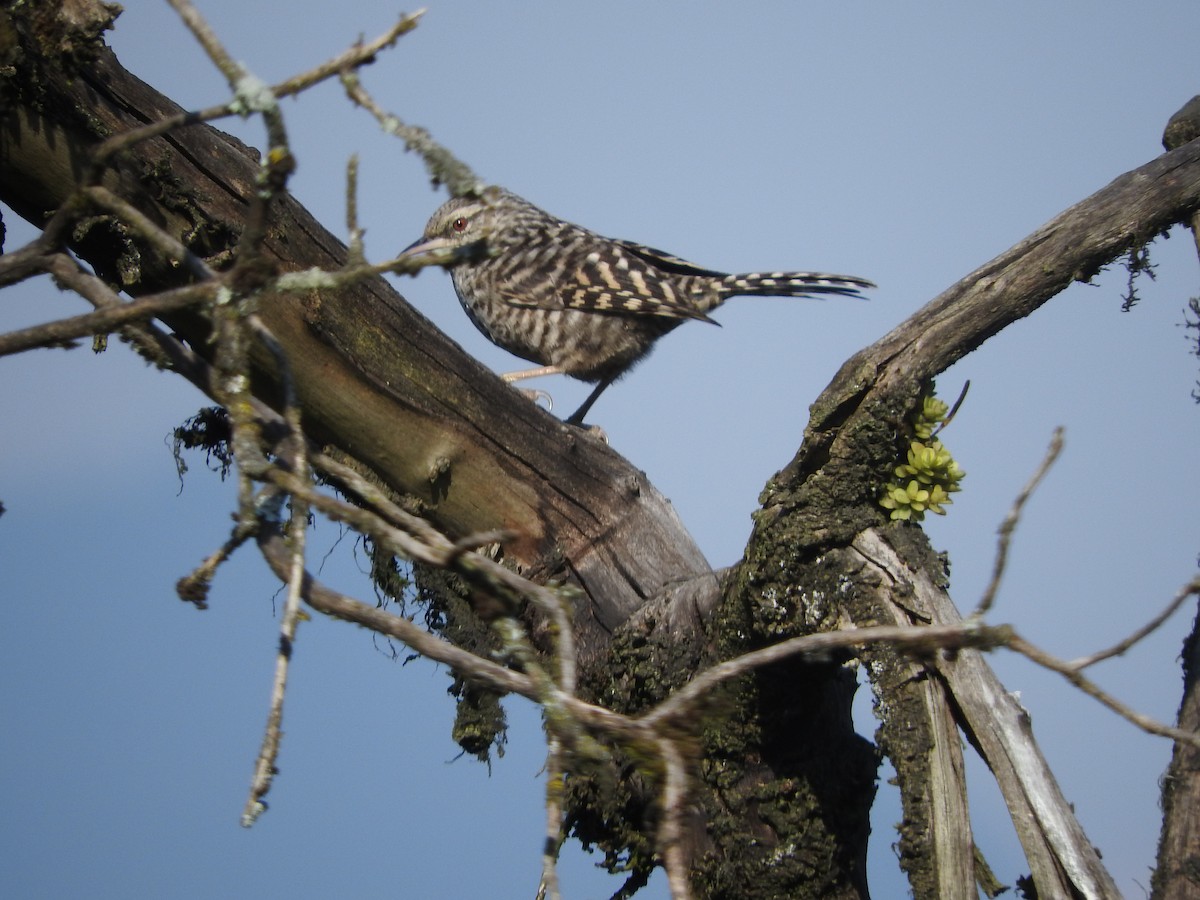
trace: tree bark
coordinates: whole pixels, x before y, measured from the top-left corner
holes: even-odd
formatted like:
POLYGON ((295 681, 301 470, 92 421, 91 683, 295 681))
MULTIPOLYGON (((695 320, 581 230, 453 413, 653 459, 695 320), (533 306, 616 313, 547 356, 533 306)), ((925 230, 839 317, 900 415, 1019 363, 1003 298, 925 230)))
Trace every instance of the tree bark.
MULTIPOLYGON (((1200 895, 1200 749, 1177 743, 1172 758, 1162 782, 1162 806, 1164 813, 1164 822, 1158 849, 1157 865, 1152 882, 1152 900, 1184 900, 1200 895)), ((1178 727, 1200 734, 1200 614, 1199 612, 1183 648, 1183 697, 1178 716, 1178 727)))

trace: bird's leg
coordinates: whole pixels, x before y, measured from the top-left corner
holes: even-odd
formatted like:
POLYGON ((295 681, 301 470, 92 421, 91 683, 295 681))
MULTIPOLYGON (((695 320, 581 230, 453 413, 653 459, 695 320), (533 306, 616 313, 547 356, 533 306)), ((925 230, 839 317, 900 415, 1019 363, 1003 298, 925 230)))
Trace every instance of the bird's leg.
POLYGON ((564 374, 562 369, 557 366, 543 366, 537 368, 508 373, 504 373, 499 376, 502 380, 508 383, 529 378, 560 374, 564 374))
MULTIPOLYGON (((575 413, 565 420, 567 424, 583 427, 583 419, 604 390, 615 381, 617 376, 614 375, 600 381, 575 413)), ((508 383, 530 378, 560 374, 565 374, 560 367, 551 365, 527 370, 501 374, 501 379, 508 383)), ((544 398, 547 402, 549 410, 553 410, 553 401, 549 394, 543 391, 519 389, 535 401, 544 398)), ((607 439, 603 432, 597 429, 599 437, 607 443, 607 439)))
POLYGON ((564 421, 568 424, 582 426, 583 419, 604 390, 615 381, 617 376, 615 375, 601 380, 585 400, 577 411, 564 421))
MULTIPOLYGON (((545 366, 537 368, 501 374, 499 377, 508 384, 525 379, 550 375, 563 374, 562 369, 556 366, 545 366)), ((536 403, 542 398, 546 401, 548 410, 553 410, 553 399, 547 392, 536 389, 526 389, 518 388, 520 392, 529 397, 536 403)))

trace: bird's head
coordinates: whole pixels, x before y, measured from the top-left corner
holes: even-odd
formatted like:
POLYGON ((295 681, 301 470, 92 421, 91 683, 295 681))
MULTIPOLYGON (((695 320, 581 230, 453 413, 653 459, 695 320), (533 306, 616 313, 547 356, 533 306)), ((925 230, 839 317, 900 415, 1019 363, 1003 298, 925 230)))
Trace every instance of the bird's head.
POLYGON ((516 232, 508 226, 515 213, 519 215, 521 208, 528 205, 512 194, 498 187, 488 187, 475 194, 452 198, 440 207, 430 218, 421 237, 401 253, 401 259, 436 254, 438 258, 431 261, 444 265, 496 255, 504 250, 516 232))

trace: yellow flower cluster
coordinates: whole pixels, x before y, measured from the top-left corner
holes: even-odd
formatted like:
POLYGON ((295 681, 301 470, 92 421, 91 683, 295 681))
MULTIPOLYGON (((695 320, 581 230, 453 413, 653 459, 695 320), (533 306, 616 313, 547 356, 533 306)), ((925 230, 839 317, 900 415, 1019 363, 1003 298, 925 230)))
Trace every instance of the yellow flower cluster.
POLYGON ((944 506, 952 502, 948 494, 961 490, 960 481, 966 475, 940 441, 931 439, 937 427, 945 419, 948 409, 946 404, 932 397, 926 397, 919 412, 913 422, 914 433, 918 439, 911 441, 906 461, 895 468, 895 479, 886 485, 879 505, 891 511, 890 518, 896 520, 922 521, 927 511, 943 516, 946 512, 944 506))

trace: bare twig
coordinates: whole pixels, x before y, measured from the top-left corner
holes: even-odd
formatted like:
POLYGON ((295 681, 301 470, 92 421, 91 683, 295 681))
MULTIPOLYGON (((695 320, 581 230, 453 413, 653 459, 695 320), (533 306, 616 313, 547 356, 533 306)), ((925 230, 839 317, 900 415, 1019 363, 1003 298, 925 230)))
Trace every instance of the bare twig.
POLYGON ((1079 671, 1105 659, 1124 654, 1130 648, 1161 626, 1183 603, 1190 595, 1200 595, 1200 578, 1196 578, 1178 590, 1176 594, 1163 610, 1145 625, 1110 648, 1079 658, 1068 663, 1071 669, 1079 671))
POLYGON ((189 0, 167 0, 175 10, 214 64, 229 82, 235 82, 243 73, 243 68, 227 52, 207 22, 194 7, 189 0))
POLYGON ((365 254, 363 241, 364 233, 358 222, 358 205, 357 201, 359 161, 356 153, 349 158, 347 165, 346 190, 347 262, 346 267, 354 267, 365 265, 365 254))
MULTIPOLYGON (((400 20, 381 36, 366 44, 358 44, 334 58, 269 88, 270 92, 276 99, 294 95, 342 72, 359 67, 372 61, 379 51, 393 45, 398 37, 413 29, 424 10, 401 16, 400 20)), ((181 127, 211 121, 233 115, 243 115, 247 110, 239 98, 196 111, 185 111, 149 124, 143 127, 126 131, 107 139, 98 146, 94 154, 96 166, 104 166, 114 153, 140 142, 160 136, 181 127)), ((191 12, 198 20, 199 14, 192 8, 191 12)))
POLYGON ((83 195, 94 204, 118 217, 121 221, 133 229, 150 244, 165 260, 182 265, 198 280, 211 280, 217 277, 212 269, 181 242, 161 228, 134 206, 102 186, 95 185, 82 189, 83 195))
MULTIPOLYGON (((292 496, 288 534, 291 550, 291 561, 287 583, 287 593, 280 628, 280 638, 268 717, 249 795, 242 817, 242 826, 250 827, 267 807, 263 799, 270 790, 277 767, 276 762, 282 738, 283 709, 295 636, 301 616, 301 604, 305 570, 305 550, 310 506, 303 500, 292 496)), ((250 315, 247 322, 274 357, 283 389, 284 415, 289 430, 284 440, 283 460, 297 478, 308 480, 310 469, 307 454, 307 443, 302 433, 299 406, 286 354, 270 332, 257 316, 250 315)))
POLYGON ((182 244, 134 207, 105 188, 95 186, 82 189, 58 209, 42 233, 26 246, 0 260, 0 284, 6 284, 42 273, 49 273, 60 286, 69 288, 92 303, 97 312, 67 318, 0 335, 0 357, 44 346, 65 345, 76 339, 120 329, 157 362, 161 362, 157 354, 149 351, 154 342, 133 325, 165 314, 182 310, 209 299, 216 289, 214 272, 182 244), (193 276, 205 282, 126 302, 103 281, 85 270, 60 247, 65 227, 90 206, 97 207, 114 215, 165 258, 183 264, 193 276))
MULTIPOLYGON (((263 81, 253 74, 245 64, 236 61, 231 57, 207 22, 188 0, 168 0, 236 94, 229 106, 230 111, 243 115, 254 113, 261 114, 268 133, 270 148, 266 156, 266 171, 269 177, 271 173, 283 173, 283 179, 291 167, 282 115, 278 106, 278 95, 263 81)), ((256 198, 262 201, 257 205, 265 207, 268 197, 256 198)))
POLYGON ((176 592, 182 600, 193 604, 199 609, 206 609, 209 586, 219 566, 229 559, 233 552, 252 535, 249 531, 241 527, 235 527, 232 535, 222 546, 215 551, 199 566, 188 575, 179 579, 176 584, 176 592))
POLYGON ((84 207, 84 199, 77 193, 68 198, 55 212, 38 235, 25 246, 0 254, 0 287, 11 285, 47 271, 45 261, 62 250, 63 236, 84 207))
POLYGON ((932 432, 931 437, 935 437, 942 431, 949 426, 955 417, 965 400, 970 386, 970 381, 968 378, 964 383, 957 398, 937 428, 932 432))
POLYGON ((471 170, 444 147, 436 142, 425 129, 405 124, 399 117, 384 110, 362 85, 356 73, 346 70, 340 77, 349 99, 372 114, 386 133, 394 135, 404 141, 405 149, 419 153, 425 161, 427 170, 434 184, 445 184, 454 197, 477 191, 484 185, 471 170))
MULTIPOLYGON (((427 632, 409 620, 372 605, 365 604, 329 588, 306 573, 302 585, 302 598, 317 612, 358 624, 384 636, 395 638, 423 656, 451 667, 465 677, 499 690, 533 698, 535 692, 530 677, 472 653, 427 632)), ((277 525, 265 522, 256 535, 264 557, 278 577, 284 580, 290 578, 292 556, 284 538, 277 525)))
POLYGON ((194 306, 207 300, 213 294, 215 284, 192 285, 125 303, 99 279, 85 272, 66 254, 58 254, 47 261, 46 271, 100 308, 95 311, 0 334, 0 357, 41 347, 66 345, 74 340, 96 334, 102 334, 126 326, 194 306))
POLYGON ((270 285, 271 289, 286 292, 305 292, 315 290, 332 290, 347 286, 364 279, 387 273, 402 275, 412 275, 430 266, 452 266, 462 261, 477 258, 484 247, 484 240, 456 248, 446 248, 414 254, 402 253, 391 259, 372 264, 356 262, 351 258, 344 267, 334 270, 315 268, 294 271, 280 274, 270 285))
MULTIPOLYGON (((271 788, 276 770, 276 762, 282 740, 282 722, 289 667, 299 615, 300 595, 304 571, 303 552, 306 523, 297 524, 294 512, 289 530, 290 548, 290 566, 285 609, 280 628, 280 639, 272 685, 268 716, 261 745, 255 764, 249 795, 241 816, 241 826, 251 827, 268 806, 263 799, 271 788)), ((284 496, 280 494, 276 498, 276 511, 284 496)))
POLYGON ((1160 723, 1152 718, 1134 710, 1105 691, 1085 676, 1073 664, 1058 658, 1025 641, 1014 633, 1007 644, 1010 649, 1023 655, 1043 667, 1059 673, 1075 686, 1142 730, 1148 733, 1170 738, 1200 748, 1200 734, 1186 731, 1160 723))
MULTIPOLYGON (((385 505, 389 517, 403 525, 395 527, 374 511, 349 505, 315 491, 310 484, 276 467, 267 467, 259 476, 290 493, 303 499, 332 520, 349 524, 390 550, 406 558, 437 567, 453 569, 473 584, 490 591, 503 591, 527 597, 554 622, 559 653, 559 689, 568 694, 574 694, 576 678, 576 652, 570 619, 560 599, 554 591, 535 584, 499 564, 476 553, 467 553, 425 523, 408 530, 409 525, 420 520, 390 503, 385 505)), ((349 484, 361 485, 364 480, 339 467, 349 484)), ((370 486, 365 493, 378 499, 378 490, 370 486)), ((493 535, 485 535, 479 540, 488 544, 493 535)), ((327 463, 323 456, 318 458, 321 465, 327 463)))
POLYGON ((682 845, 682 822, 688 789, 688 781, 685 760, 676 742, 661 736, 656 742, 664 767, 664 772, 661 801, 663 819, 659 835, 659 846, 671 893, 672 900, 689 900, 691 894, 688 876, 688 868, 682 845))
POLYGON ((373 61, 380 51, 394 46, 400 37, 415 29, 427 9, 422 8, 410 14, 402 14, 398 21, 387 31, 369 43, 363 44, 361 41, 340 55, 329 60, 300 75, 292 77, 273 88, 274 93, 280 97, 298 93, 326 79, 360 67, 373 61))
POLYGON ((971 620, 959 624, 922 626, 873 626, 818 633, 796 637, 722 662, 702 672, 686 685, 636 720, 642 725, 655 727, 665 722, 682 719, 696 702, 719 684, 765 666, 796 656, 809 654, 823 656, 835 649, 847 648, 885 642, 918 655, 927 653, 971 647, 984 648, 1006 644, 1009 632, 1006 626, 987 626, 971 620))
POLYGON ((1060 454, 1063 446, 1063 429, 1059 426, 1054 432, 1046 454, 1036 472, 1015 499, 1011 508, 998 530, 999 538, 992 576, 978 605, 972 615, 980 618, 989 611, 995 599, 1006 566, 1010 543, 1025 504, 1060 454))
POLYGON ((558 593, 531 582, 493 560, 474 552, 465 552, 470 548, 492 543, 505 535, 495 532, 467 536, 453 543, 424 520, 402 509, 385 496, 381 490, 354 470, 322 453, 312 456, 313 465, 336 479, 374 512, 352 507, 306 489, 307 497, 321 512, 386 542, 403 556, 432 566, 453 568, 473 582, 478 583, 481 577, 531 600, 554 622, 560 667, 558 682, 559 689, 569 695, 575 694, 577 655, 569 614, 558 593), (388 521, 403 531, 389 529, 388 521))
POLYGON ((561 893, 557 876, 556 864, 562 840, 563 800, 566 774, 563 757, 563 748, 561 740, 549 731, 547 736, 546 791, 545 807, 546 813, 546 828, 545 843, 542 856, 542 874, 536 897, 552 900, 561 900, 561 893))

